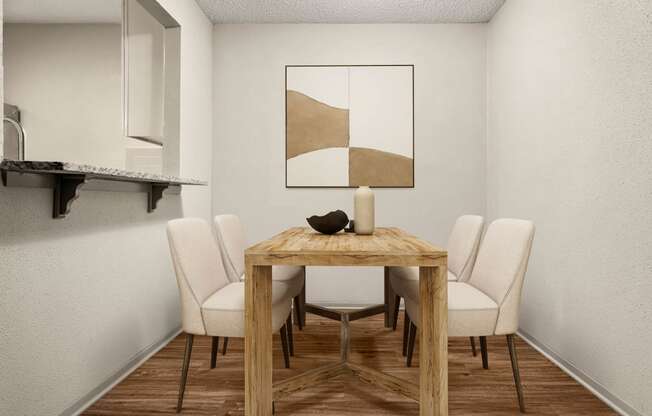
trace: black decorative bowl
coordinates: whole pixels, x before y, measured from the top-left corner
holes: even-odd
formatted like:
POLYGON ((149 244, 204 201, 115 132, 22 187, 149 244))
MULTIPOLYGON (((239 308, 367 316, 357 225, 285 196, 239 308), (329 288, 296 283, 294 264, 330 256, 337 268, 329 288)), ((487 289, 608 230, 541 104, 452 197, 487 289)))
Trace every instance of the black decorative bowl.
POLYGON ((306 219, 310 226, 317 231, 324 234, 334 234, 345 228, 349 221, 347 214, 339 209, 322 216, 318 216, 314 215, 306 219))

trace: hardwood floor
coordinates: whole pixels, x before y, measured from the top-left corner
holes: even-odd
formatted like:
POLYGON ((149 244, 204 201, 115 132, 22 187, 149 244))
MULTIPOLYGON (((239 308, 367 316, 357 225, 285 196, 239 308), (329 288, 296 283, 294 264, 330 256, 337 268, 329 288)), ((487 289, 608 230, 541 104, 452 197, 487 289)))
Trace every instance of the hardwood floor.
MULTIPOLYGON (((449 339, 449 415, 519 415, 518 406, 505 337, 487 337, 489 353, 489 370, 483 370, 480 355, 472 357, 468 338, 449 339)), ((88 409, 83 415, 151 415, 174 414, 185 338, 179 336, 88 409)), ((182 415, 243 415, 244 393, 243 339, 230 339, 227 356, 218 355, 217 368, 210 370, 211 338, 196 336, 182 415)), ((361 383, 355 378, 343 376, 285 398, 275 404, 276 415, 336 415, 340 416, 419 415, 419 404, 404 397, 361 383)), ((517 337, 517 347, 528 415, 617 415, 612 410, 523 341, 517 337)), ((411 368, 406 368, 401 352, 402 321, 394 332, 384 328, 383 315, 351 322, 352 349, 350 356, 352 361, 376 368, 417 383, 419 379, 417 350, 411 368)), ((339 356, 339 323, 309 314, 303 331, 294 330, 295 356, 291 358, 291 369, 284 369, 282 351, 276 334, 274 341, 274 380, 280 380, 337 360, 339 356)))

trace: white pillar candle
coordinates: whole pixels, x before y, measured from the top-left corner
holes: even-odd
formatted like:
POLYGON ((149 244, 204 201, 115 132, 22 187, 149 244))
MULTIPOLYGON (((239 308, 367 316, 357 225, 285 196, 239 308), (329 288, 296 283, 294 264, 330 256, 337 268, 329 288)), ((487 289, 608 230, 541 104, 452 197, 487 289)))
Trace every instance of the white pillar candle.
POLYGON ((373 234, 375 226, 375 199, 373 191, 367 186, 361 186, 355 191, 354 200, 354 229, 356 234, 366 235, 373 234))

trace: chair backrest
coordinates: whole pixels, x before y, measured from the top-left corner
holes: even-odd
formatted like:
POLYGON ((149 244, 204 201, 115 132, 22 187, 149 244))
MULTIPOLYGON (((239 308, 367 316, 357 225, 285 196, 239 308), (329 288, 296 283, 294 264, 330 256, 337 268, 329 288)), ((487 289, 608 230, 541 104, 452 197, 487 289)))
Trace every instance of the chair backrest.
POLYGON ((246 241, 243 227, 239 219, 236 215, 225 214, 216 216, 214 220, 219 247, 228 277, 233 282, 238 282, 245 271, 244 257, 244 253, 246 246, 246 241))
POLYGON ((535 231, 534 223, 526 220, 510 219, 499 219, 490 224, 480 247, 475 266, 468 283, 480 290, 493 299, 499 306, 499 313, 495 331, 496 336, 515 333, 518 328, 518 324, 521 292, 524 278, 527 267, 535 231))
POLYGON ((224 270, 219 250, 211 231, 210 225, 206 220, 195 218, 184 218, 168 221, 167 228, 168 240, 180 294, 183 330, 188 333, 202 335, 206 334, 201 312, 201 306, 207 298, 224 286, 229 283, 224 270))
POLYGON ((450 234, 447 246, 448 254, 448 269, 462 282, 467 281, 471 274, 476 258, 484 224, 484 217, 475 215, 464 215, 457 219, 450 234))

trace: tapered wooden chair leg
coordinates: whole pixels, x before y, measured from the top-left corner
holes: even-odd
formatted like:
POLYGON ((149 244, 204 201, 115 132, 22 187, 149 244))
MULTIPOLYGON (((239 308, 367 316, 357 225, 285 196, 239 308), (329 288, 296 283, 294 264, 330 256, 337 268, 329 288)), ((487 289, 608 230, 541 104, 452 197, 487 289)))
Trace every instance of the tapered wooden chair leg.
POLYGON ((487 347, 486 336, 480 336, 479 339, 480 339, 480 343, 482 360, 482 365, 484 369, 488 369, 488 352, 487 347))
POLYGON ((525 413, 525 408, 524 397, 520 377, 520 372, 518 362, 517 352, 514 340, 514 334, 506 335, 509 350, 513 373, 514 380, 518 398, 519 408, 522 413, 525 413))
POLYGON ((399 314, 399 310, 401 299, 400 295, 395 295, 394 302, 394 309, 392 317, 393 321, 392 328, 393 331, 396 331, 399 314))
POLYGON ((225 355, 227 351, 227 347, 229 338, 228 337, 224 337, 223 347, 222 351, 222 355, 225 355))
POLYGON ((405 357, 407 354, 407 348, 409 332, 411 321, 408 315, 407 310, 405 310, 404 315, 404 327, 403 336, 402 351, 402 355, 405 357))
POLYGON ((290 313, 286 321, 287 335, 288 336, 289 352, 290 356, 294 356, 294 348, 293 335, 292 314, 290 313))
POLYGON ((289 357, 288 341, 287 336, 287 329, 285 325, 280 329, 280 335, 282 346, 283 354, 284 358, 285 368, 290 368, 289 357))
POLYGON ((472 354, 474 357, 477 356, 476 346, 475 342, 475 338, 472 336, 470 338, 470 342, 472 350, 472 354))
POLYGON ((177 407, 176 411, 177 413, 181 412, 185 391, 186 382, 188 373, 189 367, 194 336, 193 334, 186 334, 186 343, 183 362, 179 391, 177 407))
POLYGON ((216 360, 218 348, 219 341, 219 337, 217 336, 213 336, 212 339, 211 349, 210 368, 213 369, 216 367, 216 360))
POLYGON ((408 341, 407 359, 406 362, 407 367, 411 367, 413 354, 415 345, 415 341, 417 329, 417 328, 411 321, 410 326, 408 341))
POLYGON ((294 298, 293 302, 295 313, 295 321, 298 326, 299 330, 303 330, 303 324, 302 320, 303 308, 301 297, 301 295, 299 295, 294 298))

